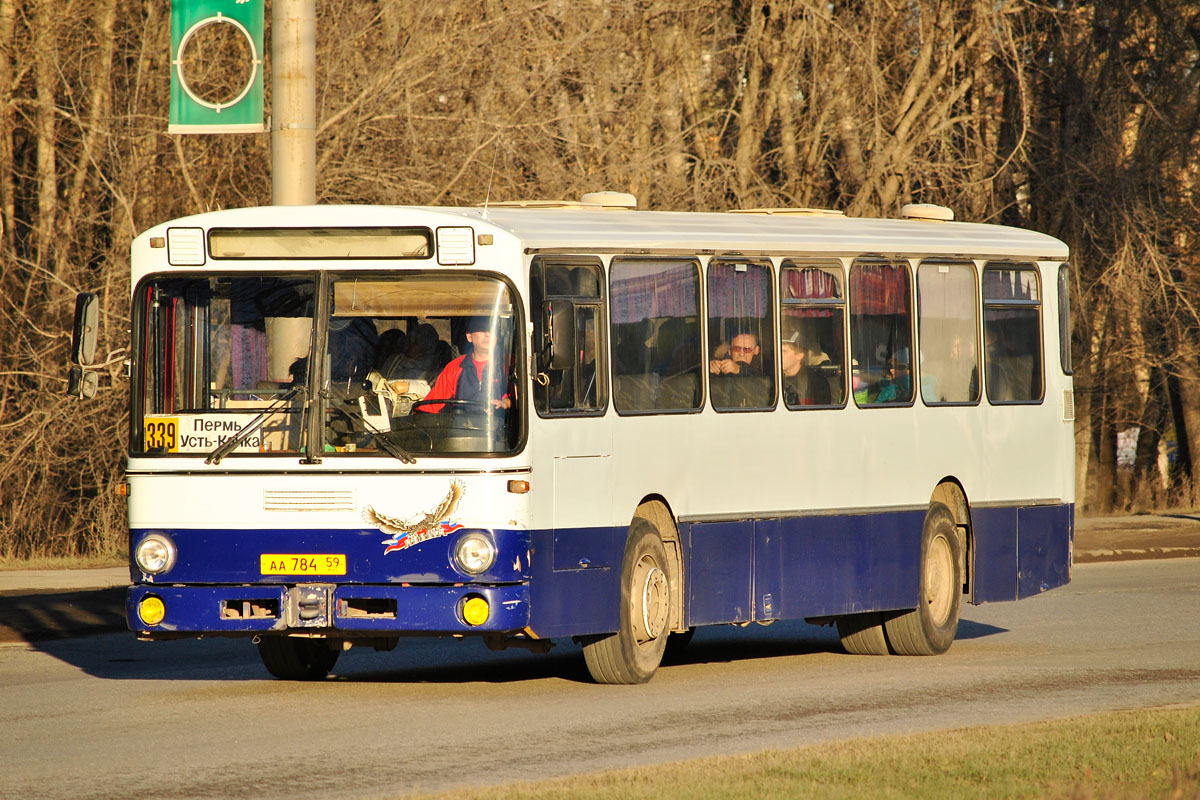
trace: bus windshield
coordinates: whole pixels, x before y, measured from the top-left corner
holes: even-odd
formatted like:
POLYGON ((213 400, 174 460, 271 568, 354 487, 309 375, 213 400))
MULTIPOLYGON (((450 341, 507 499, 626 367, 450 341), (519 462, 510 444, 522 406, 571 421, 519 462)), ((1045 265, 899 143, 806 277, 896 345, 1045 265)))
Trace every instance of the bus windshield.
POLYGON ((497 279, 466 275, 438 276, 411 274, 328 279, 328 297, 321 303, 318 276, 242 275, 161 277, 142 283, 135 295, 137 342, 132 453, 141 454, 245 455, 305 453, 308 413, 321 415, 322 440, 314 450, 322 457, 380 455, 396 457, 504 453, 516 449, 520 436, 514 301, 508 286, 497 279))

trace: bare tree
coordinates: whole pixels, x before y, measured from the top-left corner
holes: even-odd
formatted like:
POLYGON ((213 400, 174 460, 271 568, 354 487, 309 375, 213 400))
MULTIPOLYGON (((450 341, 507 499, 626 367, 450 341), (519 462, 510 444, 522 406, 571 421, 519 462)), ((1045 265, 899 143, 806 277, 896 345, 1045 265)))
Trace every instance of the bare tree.
MULTIPOLYGON (((862 215, 892 215, 904 201, 951 204, 962 219, 1000 221, 1055 233, 1071 244, 1077 300, 1076 370, 1081 503, 1098 510, 1124 507, 1139 490, 1161 502, 1192 502, 1200 451, 1200 277, 1196 241, 1200 9, 1183 0, 1096 4, 1056 0, 917 0, 913 2, 798 0, 450 0, 441 4, 387 0, 328 0, 318 5, 318 196, 323 203, 457 204, 530 197, 573 197, 598 187, 633 191, 643 208, 716 210, 757 206, 827 206, 862 215), (1117 463, 1116 436, 1129 428, 1142 431, 1132 472, 1117 463), (1160 465, 1169 442, 1177 443, 1172 499, 1166 498, 1160 465)), ((115 552, 124 548, 123 503, 108 490, 121 480, 127 386, 120 367, 128 337, 128 246, 147 225, 196 211, 269 202, 269 135, 167 136, 168 4, 127 0, 72 0, 70 14, 47 0, 0 1, 0 447, 8 457, 0 463, 0 558, 46 553, 115 552), (84 288, 102 294, 104 379, 99 400, 81 405, 61 398, 71 296, 84 288)))

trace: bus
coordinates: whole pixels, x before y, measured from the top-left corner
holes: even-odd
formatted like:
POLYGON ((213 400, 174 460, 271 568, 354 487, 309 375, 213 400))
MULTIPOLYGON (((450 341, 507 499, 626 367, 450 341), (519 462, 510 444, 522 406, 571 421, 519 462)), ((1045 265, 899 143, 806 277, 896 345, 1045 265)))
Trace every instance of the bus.
POLYGON ((492 649, 548 650, 556 640, 578 641, 591 676, 600 683, 637 684, 653 677, 668 645, 682 648, 698 626, 796 619, 833 626, 851 654, 937 655, 955 638, 962 604, 1017 600, 1071 580, 1075 486, 1067 246, 1051 236, 1005 226, 957 222, 947 207, 913 203, 894 219, 855 218, 821 209, 746 209, 716 213, 640 211, 632 194, 594 191, 575 201, 508 202, 475 207, 312 206, 218 210, 171 221, 142 232, 132 243, 131 407, 126 483, 132 585, 127 594, 128 624, 141 640, 221 636, 253 638, 267 671, 281 679, 324 679, 353 645, 389 651, 407 636, 476 637, 492 649))

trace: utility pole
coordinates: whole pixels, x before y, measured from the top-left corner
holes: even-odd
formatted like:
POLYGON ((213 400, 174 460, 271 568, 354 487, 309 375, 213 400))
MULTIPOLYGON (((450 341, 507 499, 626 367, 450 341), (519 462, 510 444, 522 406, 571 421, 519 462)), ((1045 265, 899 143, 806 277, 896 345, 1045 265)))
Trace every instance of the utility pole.
POLYGON ((316 203, 315 176, 315 144, 316 122, 315 79, 315 0, 272 0, 271 52, 272 56, 271 82, 272 96, 271 146, 272 156, 272 204, 277 205, 307 205, 316 203))

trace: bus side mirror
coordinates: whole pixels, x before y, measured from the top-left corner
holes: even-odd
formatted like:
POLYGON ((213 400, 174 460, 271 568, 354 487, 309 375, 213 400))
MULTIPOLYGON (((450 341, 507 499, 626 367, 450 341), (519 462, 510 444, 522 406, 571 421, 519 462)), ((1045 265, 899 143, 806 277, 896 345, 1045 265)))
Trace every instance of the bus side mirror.
POLYGON ((75 364, 87 366, 93 363, 98 334, 98 314, 99 308, 98 297, 95 293, 85 292, 77 295, 72 335, 72 360, 75 364))
POLYGON ((91 371, 85 371, 81 366, 72 366, 69 371, 67 392, 68 396, 80 399, 91 399, 96 395, 98 387, 98 373, 91 371))
POLYGON ((543 369, 563 370, 571 368, 575 361, 575 305, 571 300, 557 299, 544 301, 542 308, 543 352, 543 369))

